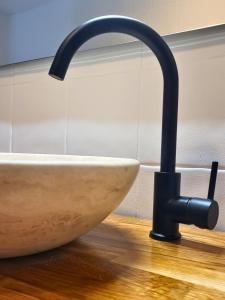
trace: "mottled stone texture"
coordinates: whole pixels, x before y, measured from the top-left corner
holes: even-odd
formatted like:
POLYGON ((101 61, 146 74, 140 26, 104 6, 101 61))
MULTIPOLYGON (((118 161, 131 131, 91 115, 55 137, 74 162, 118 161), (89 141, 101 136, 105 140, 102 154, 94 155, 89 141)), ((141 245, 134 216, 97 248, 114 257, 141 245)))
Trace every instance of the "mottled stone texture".
POLYGON ((0 257, 10 257, 31 254, 63 245, 87 232, 99 223, 119 205, 127 193, 135 178, 139 168, 139 164, 136 160, 98 157, 24 154, 0 154, 0 257))

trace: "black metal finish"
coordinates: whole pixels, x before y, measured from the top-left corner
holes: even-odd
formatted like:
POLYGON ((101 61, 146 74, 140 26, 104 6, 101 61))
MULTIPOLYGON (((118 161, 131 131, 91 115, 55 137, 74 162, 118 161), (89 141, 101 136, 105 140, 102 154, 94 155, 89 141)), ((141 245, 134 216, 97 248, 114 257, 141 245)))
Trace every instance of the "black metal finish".
POLYGON ((73 56, 76 52, 85 42, 94 37, 101 34, 113 32, 129 34, 139 39, 143 42, 153 51, 157 58, 161 67, 164 80, 163 101, 162 133, 161 154, 161 161, 160 172, 155 173, 154 198, 153 229, 150 234, 152 238, 160 240, 169 241, 175 240, 180 238, 179 227, 179 223, 194 224, 202 228, 212 229, 216 224, 218 216, 218 204, 213 199, 215 187, 218 164, 214 163, 212 168, 209 191, 209 199, 185 197, 180 197, 180 182, 181 174, 175 172, 176 154, 177 121, 178 105, 178 73, 176 63, 172 53, 168 46, 162 38, 153 29, 139 21, 131 18, 120 16, 104 16, 88 21, 69 34, 58 49, 48 74, 57 79, 63 80, 67 71, 68 67, 73 56))
POLYGON ((179 226, 179 223, 172 219, 170 214, 168 212, 168 201, 171 199, 178 199, 180 195, 180 189, 181 175, 180 173, 176 173, 156 172, 154 179, 154 198, 153 221, 153 228, 150 234, 151 237, 159 240, 163 240, 168 241, 180 239, 179 226))
POLYGON ((179 197, 178 200, 170 200, 167 204, 167 211, 170 215, 170 219, 174 222, 186 224, 193 224, 201 228, 209 229, 213 229, 217 223, 218 215, 218 205, 216 201, 210 199, 186 197, 179 197))
POLYGON ((209 187, 208 192, 208 199, 214 199, 214 195, 216 183, 218 168, 218 162, 214 162, 216 161, 212 162, 211 171, 209 187))

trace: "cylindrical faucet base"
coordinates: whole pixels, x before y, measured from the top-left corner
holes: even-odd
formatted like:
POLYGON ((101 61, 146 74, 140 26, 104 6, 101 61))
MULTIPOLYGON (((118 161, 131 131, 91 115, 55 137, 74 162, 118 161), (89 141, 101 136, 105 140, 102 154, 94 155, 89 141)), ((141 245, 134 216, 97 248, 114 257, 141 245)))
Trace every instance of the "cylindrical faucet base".
POLYGON ((150 237, 154 239, 166 241, 170 241, 180 239, 181 236, 179 232, 179 223, 173 221, 170 215, 167 210, 167 206, 168 202, 172 199, 179 199, 180 193, 180 183, 181 175, 182 174, 178 173, 156 172, 154 179, 154 198, 153 221, 153 227, 150 233, 150 237))

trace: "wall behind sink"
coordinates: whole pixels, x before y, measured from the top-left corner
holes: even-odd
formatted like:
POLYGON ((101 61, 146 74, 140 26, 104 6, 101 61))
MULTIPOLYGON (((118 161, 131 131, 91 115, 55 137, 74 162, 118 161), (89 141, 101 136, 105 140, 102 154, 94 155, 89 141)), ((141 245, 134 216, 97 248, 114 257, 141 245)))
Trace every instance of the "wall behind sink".
MULTIPOLYGON (((138 158, 141 162, 140 172, 133 187, 123 203, 117 210, 118 213, 150 218, 152 214, 153 172, 158 169, 160 156, 160 144, 162 101, 162 75, 157 61, 150 51, 138 41, 129 44, 85 51, 78 54, 72 63, 64 82, 55 81, 47 75, 52 59, 43 59, 0 68, 0 152, 23 152, 113 156, 138 158)), ((183 173, 182 182, 182 194, 205 197, 207 193, 210 164, 212 160, 218 160, 220 164, 216 197, 220 204, 221 212, 218 228, 225 230, 225 83, 225 29, 219 30, 203 31, 200 35, 181 34, 167 39, 177 61, 180 77, 180 94, 177 159, 178 170, 183 173)))

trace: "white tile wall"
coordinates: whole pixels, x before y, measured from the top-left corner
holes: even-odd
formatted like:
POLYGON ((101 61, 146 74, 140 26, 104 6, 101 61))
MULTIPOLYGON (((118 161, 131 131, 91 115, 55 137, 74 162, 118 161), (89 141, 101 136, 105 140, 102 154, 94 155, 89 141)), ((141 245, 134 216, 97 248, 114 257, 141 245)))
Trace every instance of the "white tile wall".
POLYGON ((11 121, 12 99, 12 92, 13 88, 12 79, 12 69, 11 67, 9 68, 2 68, 0 72, 0 147, 1 151, 7 152, 11 151, 11 136, 12 132, 11 121))
MULTIPOLYGON (((87 155, 117 156, 138 158, 142 163, 141 170, 135 184, 117 212, 145 217, 152 217, 153 171, 158 167, 161 135, 162 87, 162 76, 157 60, 144 46, 136 42, 131 44, 89 51, 80 53, 72 63, 64 82, 55 81, 47 75, 52 59, 47 59, 20 64, 0 69, 0 151, 7 152, 60 153, 87 155)), ((225 195, 225 156, 225 84, 225 41, 224 34, 195 39, 194 41, 178 39, 171 45, 177 62, 180 76, 180 95, 177 162, 183 175, 182 180, 182 193, 203 197, 207 194, 209 172, 208 168, 214 158, 219 160, 221 169, 219 175, 216 195, 220 205, 221 212, 218 228, 225 229, 225 209, 223 199, 225 195)))
MULTIPOLYGON (((187 165, 209 166, 212 160, 218 160, 223 167, 225 164, 225 104, 224 100, 225 92, 225 87, 224 83, 225 75, 225 38, 223 41, 206 43, 199 45, 192 45, 192 47, 174 48, 173 50, 177 63, 180 80, 179 103, 178 139, 177 158, 178 164, 187 165)), ((142 68, 141 91, 140 104, 141 102, 139 146, 139 159, 143 162, 159 163, 160 143, 162 100, 162 94, 163 84, 162 75, 155 58, 144 48, 143 64, 142 68)))
POLYGON ((109 74, 91 77, 86 77, 80 78, 75 82, 70 79, 69 84, 68 141, 68 153, 74 153, 88 155, 103 155, 125 157, 137 157, 137 140, 138 118, 138 81, 139 79, 137 70, 130 72, 118 73, 117 75, 109 74), (82 95, 77 97, 75 95, 82 95))
POLYGON ((14 88, 13 107, 13 133, 12 148, 13 152, 49 153, 64 153, 64 138, 66 122, 65 121, 65 103, 61 100, 65 98, 65 92, 61 85, 56 85, 52 88, 52 83, 38 81, 36 82, 15 84, 14 88))
POLYGON ((14 69, 13 97, 12 120, 12 152, 19 152, 44 153, 64 153, 65 145, 64 147, 66 122, 65 115, 66 114, 65 107, 66 89, 64 84, 59 84, 55 81, 51 81, 47 75, 47 70, 44 64, 42 69, 38 69, 41 66, 29 63, 25 66, 20 65, 14 69))

